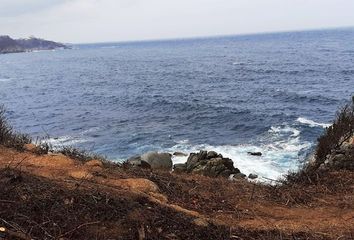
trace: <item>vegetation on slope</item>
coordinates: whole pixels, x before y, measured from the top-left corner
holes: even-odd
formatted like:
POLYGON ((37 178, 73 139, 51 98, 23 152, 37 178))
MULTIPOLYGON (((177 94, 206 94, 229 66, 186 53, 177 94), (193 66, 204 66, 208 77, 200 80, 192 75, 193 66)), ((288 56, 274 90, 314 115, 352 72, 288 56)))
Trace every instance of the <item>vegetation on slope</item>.
POLYGON ((351 104, 346 105, 338 112, 335 120, 333 124, 325 130, 325 133, 318 139, 318 143, 315 154, 316 160, 316 164, 319 165, 325 161, 327 155, 331 153, 331 151, 337 148, 342 145, 346 141, 347 141, 353 136, 354 132, 354 96, 351 104))
POLYGON ((27 39, 12 39, 11 37, 7 36, 0 36, 0 54, 10 53, 14 53, 30 51, 37 50, 50 50, 58 48, 68 48, 66 45, 52 41, 45 40, 39 38, 31 37, 27 39))
POLYGON ((12 126, 9 125, 5 116, 5 111, 4 107, 0 105, 0 145, 2 145, 8 147, 16 148, 18 150, 22 150, 25 143, 26 144, 31 143, 31 139, 28 135, 17 133, 13 130, 12 126))
MULTIPOLYGON (((203 176, 137 169, 127 165, 115 166, 100 164, 94 160, 95 156, 73 148, 67 148, 48 155, 43 151, 41 156, 30 151, 18 152, 30 141, 29 137, 15 132, 7 122, 2 108, 0 117, 0 239, 91 239, 246 239, 354 239, 354 171, 339 169, 320 171, 318 167, 306 168, 299 172, 288 175, 286 180, 276 185, 264 185, 241 180, 230 181, 223 178, 210 178, 203 176), (141 178, 158 187, 156 192, 141 192, 126 188, 121 184, 126 180, 133 182, 141 178), (61 153, 71 158, 62 157, 61 153)), ((315 161, 323 162, 330 153, 353 134, 353 104, 347 106, 340 111, 332 127, 327 129, 319 141, 315 161)), ((140 190, 142 181, 137 181, 140 190)))

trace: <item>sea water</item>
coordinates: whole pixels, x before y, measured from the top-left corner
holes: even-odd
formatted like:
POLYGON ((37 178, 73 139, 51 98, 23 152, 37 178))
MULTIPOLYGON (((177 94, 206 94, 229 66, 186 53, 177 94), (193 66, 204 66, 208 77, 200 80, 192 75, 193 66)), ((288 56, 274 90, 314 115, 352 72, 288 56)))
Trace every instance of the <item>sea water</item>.
MULTIPOLYGON (((312 150, 318 138, 332 121, 338 108, 351 98, 354 92, 354 29, 343 29, 251 35, 176 40, 74 45, 71 50, 46 51, 0 55, 0 102, 6 106, 9 120, 17 130, 28 133, 35 137, 44 138, 54 147, 73 145, 104 155, 115 161, 121 161, 131 156, 153 150, 173 153, 177 151, 188 153, 202 150, 214 150, 234 160, 235 166, 245 173, 255 173, 266 178, 277 178, 290 170, 296 170, 312 150), (247 155, 250 150, 264 153, 261 157, 247 155)), ((184 162, 187 157, 175 157, 174 162, 184 162)))

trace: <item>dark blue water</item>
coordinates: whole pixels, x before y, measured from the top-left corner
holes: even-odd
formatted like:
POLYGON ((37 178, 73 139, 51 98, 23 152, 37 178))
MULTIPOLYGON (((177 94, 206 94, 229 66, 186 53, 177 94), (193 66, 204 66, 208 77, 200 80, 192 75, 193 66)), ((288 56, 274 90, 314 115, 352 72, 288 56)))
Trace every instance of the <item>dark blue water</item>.
POLYGON ((354 28, 333 30, 285 33, 167 41, 78 45, 71 50, 66 50, 0 55, 0 102, 6 105, 11 123, 19 130, 35 136, 45 137, 47 132, 53 145, 74 145, 103 154, 112 159, 121 159, 151 150, 170 151, 193 151, 203 148, 216 150, 233 159, 236 165, 246 172, 253 171, 265 176, 274 177, 296 167, 309 151, 326 125, 331 122, 338 107, 348 101, 354 92, 354 28), (248 150, 260 150, 265 154, 261 159, 246 155, 248 150))

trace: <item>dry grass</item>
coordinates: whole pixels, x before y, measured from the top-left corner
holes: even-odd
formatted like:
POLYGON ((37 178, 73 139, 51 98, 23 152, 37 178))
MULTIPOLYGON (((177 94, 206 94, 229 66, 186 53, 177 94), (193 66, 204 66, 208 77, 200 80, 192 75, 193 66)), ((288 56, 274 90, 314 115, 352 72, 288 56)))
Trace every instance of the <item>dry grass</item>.
POLYGON ((354 133, 354 96, 351 104, 348 104, 338 111, 336 118, 332 126, 328 127, 323 135, 318 139, 318 143, 315 154, 317 167, 324 162, 327 155, 331 153, 331 151, 341 145, 343 142, 348 140, 354 133))
MULTIPOLYGON (((226 225, 209 222, 209 226, 205 227, 193 224, 193 218, 180 212, 177 212, 158 204, 150 202, 147 198, 128 193, 120 194, 89 184, 83 184, 79 182, 65 185, 13 169, 5 169, 0 172, 0 226, 4 226, 19 237, 12 239, 153 239, 333 239, 332 236, 317 232, 301 231, 286 231, 278 229, 257 229, 226 225)), ((252 188, 245 181, 237 184, 228 183, 222 179, 214 179, 196 176, 190 177, 171 175, 162 172, 152 173, 145 172, 162 188, 161 192, 166 193, 173 202, 181 204, 184 200, 184 206, 204 212, 211 216, 213 212, 223 211, 224 213, 239 214, 240 219, 252 218, 251 213, 243 211, 242 207, 235 208, 235 204, 247 201, 256 203, 264 200, 257 199, 270 190, 259 185, 251 198, 252 188), (231 186, 235 187, 226 193, 227 189, 231 186), (237 195, 242 191, 245 195, 237 195), (232 200, 226 199, 233 196, 232 200)), ((350 232, 347 237, 341 239, 350 239, 350 232)))
MULTIPOLYGON (((354 229, 350 226, 340 226, 353 219, 342 220, 342 217, 331 219, 332 222, 322 226, 321 219, 330 210, 334 209, 340 212, 354 212, 354 171, 319 171, 306 169, 295 173, 289 173, 284 181, 274 186, 251 183, 243 180, 232 181, 222 178, 210 178, 203 176, 183 174, 178 175, 162 171, 154 171, 132 168, 127 165, 114 164, 97 155, 70 147, 55 150, 81 163, 97 158, 104 161, 104 169, 98 178, 110 177, 114 179, 127 178, 146 178, 157 184, 161 193, 167 197, 169 204, 175 204, 189 210, 196 211, 210 220, 207 227, 194 224, 195 218, 152 201, 148 197, 117 189, 113 191, 92 182, 86 182, 71 180, 58 182, 54 179, 39 177, 20 170, 21 165, 14 168, 0 168, 0 227, 6 227, 7 231, 6 239, 123 239, 332 239, 353 239, 354 229), (311 214, 308 218, 304 213, 311 214), (284 228, 277 228, 280 224, 284 228), (275 211, 280 209, 280 214, 275 211), (308 229, 303 226, 313 227, 308 229), (304 219, 309 222, 303 223, 304 219)), ((336 123, 322 138, 317 149, 317 159, 325 154, 324 147, 336 147, 328 144, 330 140, 340 141, 349 132, 353 130, 347 120, 351 113, 347 106, 338 116, 336 123)), ((32 142, 28 136, 15 133, 6 120, 3 108, 0 108, 0 145, 21 150, 24 144, 32 142)), ((42 144, 40 154, 44 154, 54 151, 48 144, 42 144)), ((11 157, 17 156, 12 149, 11 157)))
POLYGON ((9 125, 5 115, 5 109, 1 104, 0 106, 0 143, 1 145, 14 148, 18 150, 22 150, 24 145, 31 142, 31 139, 28 135, 16 133, 10 125, 9 125))
POLYGON ((207 228, 192 225, 192 218, 151 202, 146 198, 127 194, 119 195, 97 188, 79 186, 71 188, 67 188, 46 179, 33 176, 17 171, 7 169, 0 172, 0 225, 22 234, 28 239, 138 239, 142 232, 146 239, 177 239, 173 236, 179 236, 179 239, 227 239, 228 229, 222 226, 211 225, 207 228))

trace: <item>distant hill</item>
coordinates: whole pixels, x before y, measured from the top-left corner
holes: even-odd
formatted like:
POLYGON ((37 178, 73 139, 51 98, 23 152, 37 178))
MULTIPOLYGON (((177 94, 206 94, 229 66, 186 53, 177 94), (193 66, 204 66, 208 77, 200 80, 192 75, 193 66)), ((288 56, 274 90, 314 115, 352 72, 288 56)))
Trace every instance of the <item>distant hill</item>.
POLYGON ((60 48, 68 48, 66 45, 52 41, 45 40, 39 38, 31 37, 27 39, 12 39, 11 37, 7 36, 0 36, 0 54, 9 53, 14 53, 31 51, 36 50, 50 50, 60 48))

